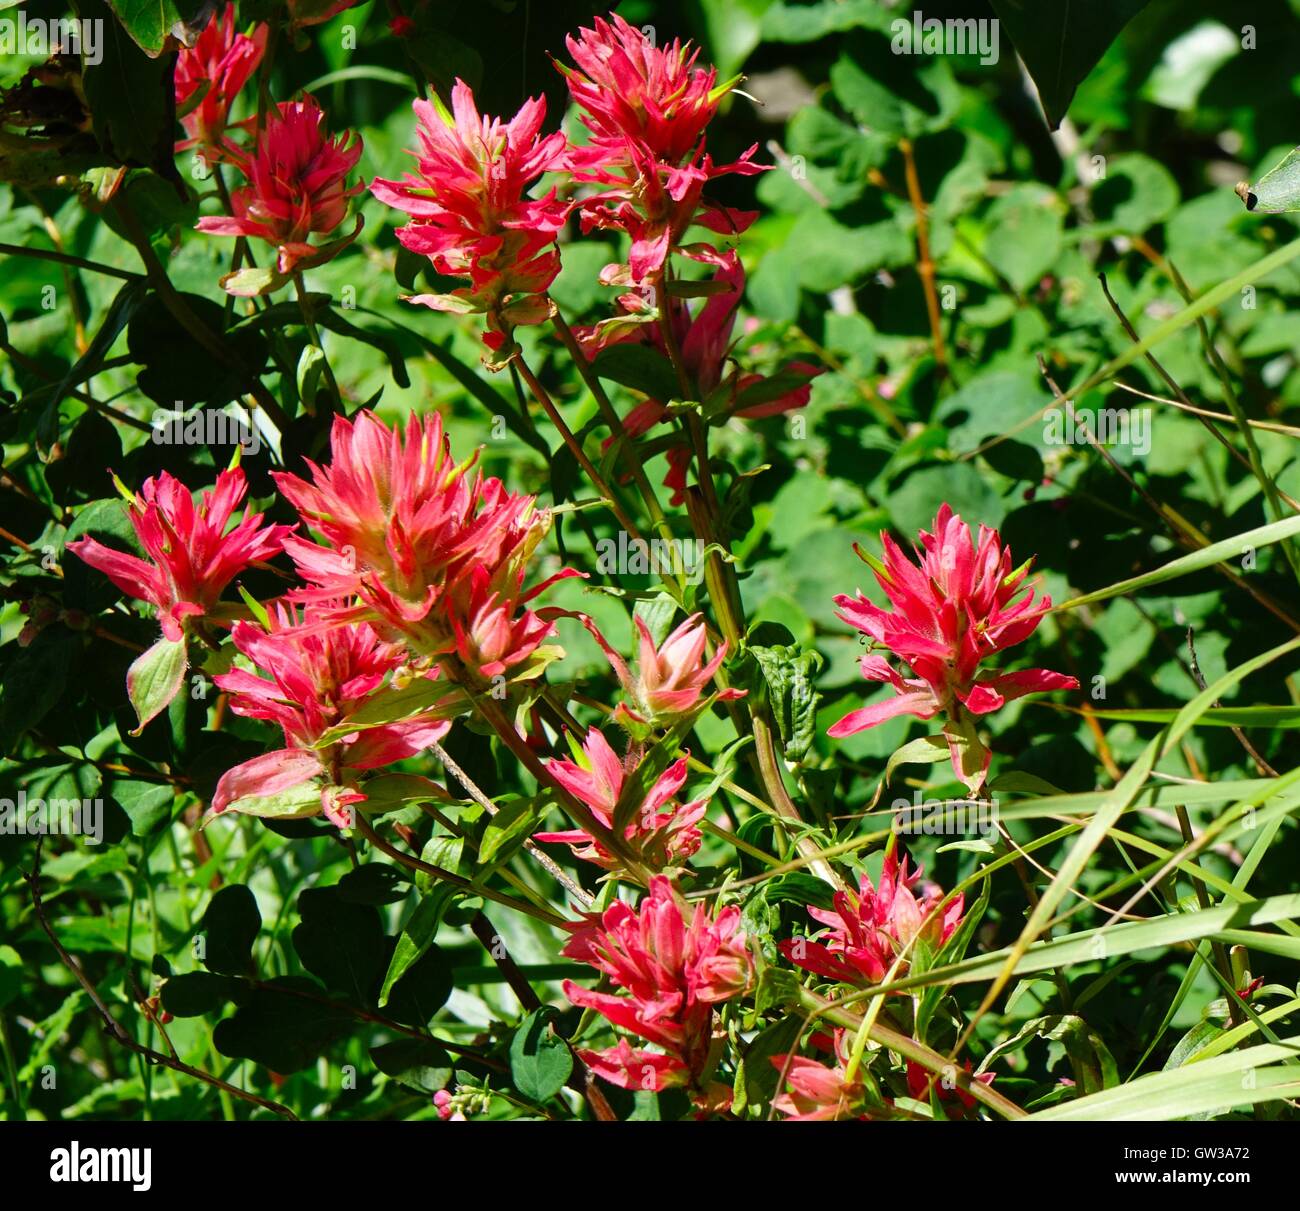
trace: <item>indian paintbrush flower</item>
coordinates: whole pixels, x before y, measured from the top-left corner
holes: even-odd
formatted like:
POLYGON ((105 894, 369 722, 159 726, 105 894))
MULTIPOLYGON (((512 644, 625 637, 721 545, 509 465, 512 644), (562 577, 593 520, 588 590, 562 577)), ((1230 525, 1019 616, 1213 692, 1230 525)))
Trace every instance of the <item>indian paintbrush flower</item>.
POLYGON ((831 931, 820 941, 798 938, 777 943, 782 954, 798 966, 832 980, 859 985, 881 983, 905 947, 913 946, 918 937, 936 950, 951 937, 963 918, 964 898, 959 894, 946 902, 936 888, 918 900, 912 890, 922 876, 919 869, 909 876, 906 857, 900 864, 892 851, 885 859, 879 889, 866 874, 861 876, 858 894, 843 890, 835 893, 832 911, 809 907, 809 916, 831 931))
POLYGON ((927 719, 942 715, 954 770, 973 792, 983 784, 991 756, 976 737, 972 717, 998 710, 1006 701, 1032 693, 1079 687, 1076 678, 1041 668, 994 674, 980 670, 988 657, 1028 639, 1052 604, 1048 596, 1035 601, 1035 589, 1026 584, 1030 562, 1013 569, 1011 554, 997 532, 981 525, 977 542, 973 543, 969 527, 944 503, 939 509, 932 532, 921 531, 915 564, 887 534, 882 536, 884 560, 868 559, 891 608, 882 610, 861 593, 835 597, 839 616, 902 661, 913 675, 901 675, 882 654, 868 652, 859 663, 864 677, 892 685, 896 696, 851 712, 828 730, 831 737, 844 737, 904 713, 927 719))
POLYGON ((565 980, 564 993, 576 1005, 596 1011, 612 1023, 663 1049, 660 1053, 632 1047, 625 1038, 606 1051, 579 1051, 582 1061, 611 1083, 627 1088, 655 1090, 684 1085, 702 1094, 711 1067, 713 1007, 744 993, 753 981, 753 965, 740 924, 740 909, 730 905, 712 916, 704 904, 696 904, 688 920, 682 903, 666 877, 655 876, 637 909, 620 900, 579 928, 564 949, 564 956, 595 966, 626 995, 588 990, 565 980))
POLYGON ((468 279, 468 285, 451 293, 414 295, 407 300, 439 310, 486 315, 485 341, 494 352, 503 349, 513 325, 539 323, 551 314, 543 295, 560 270, 556 236, 568 216, 569 206, 553 189, 537 200, 527 192, 544 173, 563 167, 566 142, 563 134, 540 135, 546 109, 544 98, 529 99, 509 121, 479 114, 471 89, 458 79, 453 89, 451 112, 437 98, 413 102, 417 120, 417 171, 399 180, 375 179, 370 188, 377 199, 411 216, 396 234, 405 248, 428 257, 438 273, 468 279))
POLYGON ((276 249, 275 270, 248 269, 227 275, 222 285, 233 294, 259 294, 278 287, 295 274, 328 261, 355 239, 363 224, 360 214, 351 233, 322 245, 311 244, 310 236, 332 234, 347 218, 348 199, 361 191, 362 185, 347 186, 347 178, 362 154, 361 138, 351 131, 332 138, 325 131, 325 115, 312 96, 280 104, 268 117, 251 152, 226 144, 226 154, 245 176, 247 184, 231 193, 232 214, 201 217, 196 229, 211 235, 242 236, 265 241, 276 249))

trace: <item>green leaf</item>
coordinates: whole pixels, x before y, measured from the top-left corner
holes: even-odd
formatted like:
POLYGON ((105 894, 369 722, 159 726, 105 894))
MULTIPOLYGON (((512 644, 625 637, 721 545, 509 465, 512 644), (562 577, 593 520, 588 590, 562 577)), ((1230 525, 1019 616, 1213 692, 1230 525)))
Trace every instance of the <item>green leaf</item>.
POLYGON ((288 1074, 307 1068, 332 1044, 353 1029, 356 1020, 347 1010, 324 999, 321 988, 315 981, 300 977, 289 977, 271 981, 254 989, 248 999, 232 1016, 217 1023, 213 1030, 213 1043, 220 1053, 231 1058, 251 1060, 277 1073, 288 1074))
MULTIPOLYGON (((86 62, 82 78, 94 133, 101 149, 117 163, 150 167, 166 176, 177 177, 172 152, 175 105, 171 62, 157 57, 162 47, 144 47, 129 21, 116 22, 100 0, 77 0, 76 9, 81 19, 97 21, 101 41, 99 63, 86 62)), ((165 0, 139 6, 141 10, 159 10, 165 0)), ((124 7, 124 0, 108 0, 115 12, 124 7)), ((191 0, 190 15, 201 7, 201 0, 191 0)))
POLYGON ((193 1017, 214 1013, 240 993, 240 982, 227 976, 218 975, 207 972, 193 972, 169 977, 163 985, 160 996, 163 1008, 176 1017, 193 1017))
POLYGON ((669 360, 652 346, 630 343, 611 345, 598 353, 592 364, 597 375, 640 392, 650 398, 665 403, 681 395, 676 375, 669 360))
POLYGON ((1036 85, 1051 129, 1056 129, 1064 117, 1079 84, 1088 75, 1126 24, 1146 6, 1147 0, 1093 0, 1086 4, 1074 3, 1046 4, 1031 0, 989 0, 1036 85))
POLYGON ((431 1041, 405 1038, 370 1048, 370 1056, 377 1069, 398 1082, 426 1094, 432 1094, 444 1088, 453 1075, 454 1062, 442 1047, 431 1041))
POLYGON ((447 901, 445 897, 436 892, 422 898, 412 913, 398 938, 383 981, 378 1001, 381 1007, 386 1005, 392 988, 402 976, 428 949, 436 935, 447 901))
POLYGON ((385 1004, 385 1013, 394 1020, 423 1029, 448 999, 454 987, 451 964, 437 945, 428 947, 420 957, 405 969, 390 991, 385 1004))
POLYGON ((887 762, 884 776, 887 784, 898 766, 906 764, 931 764, 947 760, 949 756, 948 742, 943 735, 921 737, 907 743, 893 753, 887 762))
POLYGON ((551 1022, 559 1012, 552 1006, 543 1006, 528 1015, 517 1029, 510 1047, 511 1074, 516 1087, 524 1098, 538 1104, 546 1102, 563 1087, 573 1070, 573 1057, 566 1044, 552 1031, 551 1022))
POLYGON ((175 800, 174 788, 168 783, 159 783, 133 779, 114 779, 108 788, 114 799, 123 809, 131 821, 133 836, 147 836, 170 819, 175 800))
POLYGON ((1171 1071, 1146 1075, 1122 1086, 1028 1115, 1030 1121, 1171 1121, 1208 1113, 1222 1113, 1234 1107, 1300 1096, 1300 1064, 1293 1061, 1300 1038, 1290 1038, 1278 1045, 1265 1044, 1187 1065, 1171 1071))
POLYGON ((147 723, 168 706, 180 691, 187 665, 186 643, 184 639, 173 641, 164 636, 131 664, 127 674, 127 690, 130 701, 136 712, 139 724, 132 734, 138 736, 147 723))
POLYGON ((246 975, 252 967, 252 948, 261 926, 261 917, 254 895, 246 885, 232 883, 214 893, 200 925, 200 931, 204 936, 204 948, 201 960, 210 973, 233 976, 246 975))
POLYGON ((1283 160, 1267 173, 1253 186, 1246 183, 1238 184, 1237 191, 1249 211, 1263 213, 1287 213, 1300 210, 1300 147, 1289 152, 1283 160))
POLYGON ((18 740, 28 729, 39 725, 63 695, 79 654, 80 638, 70 633, 51 628, 37 636, 30 646, 9 657, 7 666, 0 678, 0 753, 12 753, 18 740))
MULTIPOLYGON (((783 744, 785 761, 799 763, 807 753, 816 735, 816 718, 820 697, 814 688, 815 677, 825 663, 820 653, 813 649, 803 649, 797 644, 766 646, 749 643, 746 650, 753 655, 761 671, 768 701, 772 707, 783 744)), ((754 634, 761 634, 767 624, 760 624, 754 634)))
POLYGON ((117 16, 122 26, 139 47, 152 57, 186 46, 192 46, 211 15, 211 7, 202 0, 107 0, 109 6, 117 16))
POLYGON ((352 1004, 363 1007, 373 1006, 386 958, 383 930, 378 911, 372 906, 350 903, 334 888, 310 888, 299 894, 298 903, 301 922, 292 932, 293 945, 304 968, 320 979, 327 988, 347 996, 352 1004))
POLYGON ((538 817, 538 811, 534 801, 518 798, 504 802, 496 814, 488 818, 479 847, 478 856, 480 864, 487 866, 499 860, 505 850, 513 848, 515 842, 522 842, 530 833, 538 817))

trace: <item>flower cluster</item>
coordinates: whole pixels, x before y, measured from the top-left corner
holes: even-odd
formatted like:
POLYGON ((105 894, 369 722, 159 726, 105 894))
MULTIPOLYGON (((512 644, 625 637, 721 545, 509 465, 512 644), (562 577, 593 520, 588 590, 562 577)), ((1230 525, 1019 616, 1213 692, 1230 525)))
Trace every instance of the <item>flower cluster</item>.
POLYGON ((839 1027, 831 1038, 818 1032, 810 1040, 813 1045, 832 1052, 836 1062, 831 1067, 817 1060, 788 1053, 772 1056, 769 1062, 782 1074, 790 1090, 773 1098, 772 1106, 791 1121, 829 1121, 865 1117, 863 1111, 866 1095, 866 1085, 855 1076, 850 1077, 848 1072, 853 1035, 839 1027))
POLYGON ((764 170, 752 162, 756 144, 731 164, 716 165, 706 150, 705 132, 721 101, 738 81, 718 82, 716 69, 697 66, 698 52, 676 40, 661 49, 646 34, 615 14, 609 22, 596 17, 592 26, 565 40, 574 68, 559 65, 590 138, 586 146, 572 149, 569 162, 576 177, 602 187, 582 204, 583 229, 604 228, 625 231, 632 242, 628 264, 607 267, 601 279, 609 284, 658 286, 663 280, 668 259, 675 250, 697 261, 721 264, 721 255, 707 243, 681 243, 691 224, 725 235, 740 234, 756 217, 705 200, 703 191, 711 180, 727 174, 753 175, 764 170))
POLYGON ((231 294, 259 294, 278 287, 291 276, 329 260, 355 239, 363 224, 360 214, 351 233, 318 246, 309 240, 313 234, 328 235, 340 227, 347 215, 349 198, 360 192, 362 185, 347 187, 347 178, 362 154, 361 138, 350 131, 332 139, 325 131, 325 115, 314 98, 307 96, 300 100, 280 103, 268 116, 251 152, 227 141, 224 152, 246 178, 247 184, 231 194, 231 215, 204 216, 196 229, 211 235, 248 237, 265 241, 276 249, 276 272, 252 270, 232 273, 222 283, 231 294))
POLYGON ((1076 678, 1041 668, 981 675, 980 665, 992 655, 1028 639, 1052 604, 1048 596, 1035 601, 1035 589, 1025 584, 1031 561, 1014 569, 1010 549, 1002 545, 998 532, 981 525, 977 542, 973 543, 969 527, 945 503, 939 509, 932 532, 922 531, 914 564, 888 535, 883 535, 884 561, 871 560, 876 578, 892 609, 881 609, 862 594, 836 597, 839 617, 891 652, 911 670, 911 678, 900 674, 883 656, 871 651, 861 658, 861 671, 868 680, 889 683, 896 696, 851 712, 830 729, 830 736, 844 737, 904 713, 926 720, 942 714, 950 725, 945 728, 955 772, 973 791, 983 783, 991 756, 976 738, 968 716, 997 711, 1006 701, 1032 693, 1078 688, 1076 678))
POLYGON ((231 126, 231 111, 237 97, 259 65, 265 52, 268 30, 264 23, 258 24, 250 35, 237 32, 235 26, 235 4, 229 3, 220 15, 215 14, 191 48, 182 48, 178 54, 174 74, 175 102, 188 138, 176 144, 176 152, 197 148, 206 159, 214 161, 226 158, 227 131, 231 126))
MULTIPOLYGON (((604 652, 630 701, 616 709, 613 717, 634 732, 643 732, 647 727, 671 724, 701 709, 701 698, 726 657, 729 645, 724 641, 718 645, 710 659, 704 659, 708 630, 699 613, 690 616, 657 645, 644 619, 634 614, 633 621, 638 633, 639 651, 635 674, 589 618, 583 620, 604 652)), ((713 700, 728 701, 743 697, 746 691, 728 688, 716 693, 713 700)))
POLYGON ((167 472, 145 481, 139 494, 129 499, 129 518, 147 560, 116 550, 88 537, 68 543, 68 549, 105 574, 121 591, 153 605, 166 638, 176 643, 182 639, 188 621, 209 615, 227 585, 250 565, 277 555, 291 528, 283 525, 263 525, 262 515, 246 513, 228 533, 226 529, 248 490, 244 475, 238 467, 219 473, 214 488, 203 493, 197 508, 189 490, 167 472))
POLYGON ((739 922, 740 910, 731 905, 712 917, 703 905, 696 905, 688 924, 680 901, 667 877, 656 876, 637 910, 620 901, 610 906, 599 920, 590 920, 577 929, 564 950, 565 956, 594 966, 628 995, 593 992, 566 980, 564 992, 574 1004, 596 1011, 612 1023, 663 1049, 658 1052, 632 1047, 625 1038, 611 1050, 579 1052, 585 1064, 603 1078, 623 1088, 655 1090, 684 1085, 699 1097, 705 1094, 714 1050, 712 1027, 714 1006, 745 993, 753 980, 753 966, 739 922))
POLYGON ((861 876, 859 894, 837 891, 832 912, 809 906, 810 917, 830 930, 822 942, 799 938, 778 943, 781 953, 801 968, 835 981, 859 985, 881 983, 904 949, 912 946, 919 937, 936 949, 950 938, 962 921, 965 900, 960 894, 945 901, 939 889, 932 888, 918 901, 912 890, 923 874, 919 869, 909 876, 906 857, 900 865, 893 851, 886 857, 878 890, 867 875, 861 876))
POLYGON ((402 647, 382 641, 368 624, 323 625, 311 607, 300 618, 288 607, 278 606, 268 618, 267 629, 250 622, 237 622, 232 629, 233 645, 258 671, 236 668, 213 679, 230 697, 230 709, 239 715, 272 721, 282 729, 286 746, 233 767, 220 780, 209 811, 213 814, 232 811, 283 818, 321 814, 342 828, 350 826, 345 807, 366 797, 355 785, 355 772, 378 768, 417 754, 447 733, 450 723, 424 713, 395 722, 344 734, 332 743, 318 743, 385 688, 390 676, 406 661, 402 647))
POLYGON ((455 464, 438 414, 410 417, 405 431, 385 426, 372 412, 362 412, 353 420, 335 417, 331 434, 331 463, 324 467, 309 461, 311 483, 291 473, 274 473, 278 488, 322 539, 319 544, 292 536, 284 545, 307 586, 292 593, 296 600, 318 603, 336 621, 370 621, 387 640, 400 640, 425 657, 456 655, 469 678, 484 682, 505 674, 520 675, 554 626, 526 604, 557 579, 577 574, 567 569, 530 589, 523 587, 531 555, 549 527, 549 515, 534 509, 533 498, 509 493, 499 481, 474 470, 473 461, 455 464))
POLYGON ((400 242, 411 251, 427 256, 438 273, 469 279, 469 285, 452 293, 414 295, 409 301, 445 311, 486 315, 485 342, 494 350, 501 350, 513 325, 538 323, 549 315, 549 305, 541 297, 559 272, 560 262, 555 240, 570 210, 553 190, 535 201, 526 192, 543 174, 563 167, 566 141, 563 134, 539 135, 546 111, 544 98, 529 99, 509 122, 479 114, 470 88, 458 79, 453 90, 450 113, 438 100, 413 102, 418 124, 417 173, 400 181, 376 179, 370 189, 379 200, 410 215, 411 221, 397 231, 400 242))
MULTIPOLYGON (((647 866, 656 870, 679 866, 699 850, 702 838, 697 825, 706 812, 707 800, 698 800, 681 806, 674 799, 687 779, 687 762, 684 758, 674 761, 628 808, 629 820, 622 832, 637 857, 647 866)), ((619 759, 598 728, 589 729, 583 748, 587 768, 565 760, 551 760, 545 764, 553 779, 592 811, 599 822, 609 828, 616 827, 617 810, 626 785, 638 774, 632 753, 628 755, 633 768, 619 759)), ((570 844, 576 856, 611 870, 621 869, 619 861, 585 831, 577 830, 534 835, 538 841, 570 844)))

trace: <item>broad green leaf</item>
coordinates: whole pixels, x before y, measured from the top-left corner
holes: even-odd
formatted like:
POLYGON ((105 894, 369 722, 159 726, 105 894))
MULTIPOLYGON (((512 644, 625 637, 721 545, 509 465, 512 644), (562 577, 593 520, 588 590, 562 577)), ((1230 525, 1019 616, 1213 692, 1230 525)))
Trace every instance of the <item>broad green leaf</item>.
POLYGON ((169 705, 180 691, 187 665, 186 643, 184 639, 173 641, 164 636, 131 664, 127 676, 127 692, 140 724, 132 734, 138 735, 153 718, 169 705))
POLYGON ((573 1057, 564 1041, 555 1034, 550 1024, 558 1012, 553 1006, 543 1006, 526 1017, 515 1033, 510 1050, 511 1075, 519 1092, 528 1100, 535 1103, 544 1103, 560 1091, 572 1072, 573 1057))
POLYGON ((1089 3, 1041 3, 1036 0, 990 0, 993 8, 1036 84, 1050 128, 1056 129, 1065 115, 1076 90, 1128 22, 1146 6, 1147 0, 1093 0, 1089 3))

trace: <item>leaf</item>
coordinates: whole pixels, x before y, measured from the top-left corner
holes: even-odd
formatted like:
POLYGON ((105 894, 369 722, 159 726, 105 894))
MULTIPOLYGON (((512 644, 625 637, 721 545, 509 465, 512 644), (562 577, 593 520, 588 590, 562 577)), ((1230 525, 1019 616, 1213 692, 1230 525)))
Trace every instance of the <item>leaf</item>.
POLYGON ((988 220, 991 226, 985 242, 984 252, 990 263, 1021 293, 1035 285, 1055 264, 1063 245, 1063 216, 1056 203, 1056 196, 1039 184, 1027 184, 1017 186, 997 200, 989 209, 988 220))
POLYGON ((240 993, 240 982, 227 976, 218 975, 207 972, 193 972, 170 977, 163 984, 160 995, 163 1008, 169 1013, 178 1018, 199 1016, 214 1013, 240 993))
POLYGON ((379 1071, 404 1085, 430 1095, 444 1088, 453 1075, 454 1063, 446 1051, 433 1041, 405 1038, 370 1048, 370 1057, 379 1071))
POLYGON ((789 1015, 764 1028, 744 1048, 737 1069, 734 1087, 736 1104, 733 1108, 738 1114, 747 1106, 765 1108, 777 1094, 781 1070, 771 1061, 775 1056, 788 1054, 796 1049, 804 1027, 804 1018, 800 1015, 789 1015))
POLYGON ((325 367, 325 355, 322 349, 308 343, 303 349, 299 358, 296 375, 298 393, 304 408, 310 412, 314 410, 317 392, 325 367))
POLYGON ((1236 187, 1248 211, 1263 213, 1287 213, 1300 210, 1300 146, 1287 154, 1283 160, 1267 173, 1253 186, 1243 182, 1236 187))
MULTIPOLYGON (((797 644, 764 645, 749 643, 746 649, 757 662, 762 674, 768 700, 773 709, 787 762, 799 763, 807 753, 816 735, 816 716, 820 698, 813 685, 815 677, 825 663, 820 653, 813 649, 803 649, 797 644)), ((761 635, 768 624, 760 624, 754 634, 761 635)))
POLYGON ((127 690, 129 699, 136 712, 139 724, 132 734, 138 736, 148 722, 168 706, 180 691, 187 665, 186 643, 184 639, 173 641, 164 636, 131 664, 127 674, 127 690))
POLYGON ((252 965, 252 947, 261 926, 261 917, 254 895, 246 885, 231 884, 217 891, 210 902, 200 925, 200 931, 204 936, 204 951, 200 959, 209 972, 233 976, 247 975, 252 965))
POLYGON ((543 1006, 528 1015, 517 1029, 510 1047, 511 1074, 517 1089, 528 1101, 540 1104, 546 1102, 564 1086, 573 1069, 573 1057, 565 1042, 556 1035, 551 1027, 551 1021, 559 1015, 553 1006, 543 1006))
POLYGON ((494 816, 489 817, 479 845, 478 858, 481 865, 488 866, 504 857, 503 851, 514 848, 514 842, 522 842, 530 833, 538 817, 538 811, 535 803, 529 799, 517 798, 505 802, 494 816))
POLYGON ((109 788, 113 798, 125 811, 131 822, 133 836, 147 836, 170 819, 175 800, 175 793, 171 784, 119 778, 112 781, 109 788))
POLYGON ((109 6, 117 16, 122 26, 139 47, 150 57, 156 57, 167 51, 176 50, 183 46, 193 46, 198 35, 207 23, 212 11, 211 5, 204 0, 107 0, 109 6))
POLYGON ((297 899, 301 922, 292 932, 293 945, 304 968, 320 979, 328 989, 346 995, 355 1006, 366 1007, 372 1006, 387 957, 383 931, 378 911, 370 906, 350 903, 334 888, 311 888, 302 892, 297 899))
POLYGON ((651 399, 666 403, 680 395, 680 389, 673 366, 664 355, 651 346, 633 343, 623 343, 610 346, 600 351, 591 364, 597 375, 642 393, 651 399))
POLYGON ((391 989, 385 1004, 385 1013, 394 1020, 423 1029, 448 999, 454 987, 451 964, 437 946, 429 946, 416 961, 407 967, 391 989))
POLYGON ((225 274, 219 280, 219 284, 226 293, 236 297, 258 297, 271 293, 287 284, 290 279, 271 266, 258 267, 252 266, 225 274))
POLYGON ((412 964, 416 962, 430 946, 437 932, 447 901, 445 897, 436 892, 422 898, 412 913, 396 942, 379 995, 378 1003, 381 1007, 386 1005, 392 988, 412 964))
MULTIPOLYGON (((172 150, 175 107, 171 62, 142 46, 127 21, 114 21, 101 0, 77 0, 76 10, 81 18, 99 23, 99 61, 92 64, 86 56, 82 79, 93 130, 101 149, 115 162, 151 168, 166 177, 177 178, 172 150)), ((158 11, 165 0, 154 0, 140 8, 158 11)), ((119 11, 125 0, 109 0, 109 7, 119 11)), ((202 0, 192 0, 191 14, 200 8, 202 0)))
POLYGON ((344 875, 336 885, 339 896, 350 903, 378 906, 403 900, 410 889, 410 878, 404 871, 397 867, 374 861, 370 861, 344 875))
POLYGON ((239 1007, 232 1016, 217 1023, 213 1030, 213 1044, 222 1055, 237 1059, 249 1059, 281 1074, 297 1072, 309 1066, 334 1042, 352 1030, 354 1018, 345 1008, 327 1002, 317 982, 301 977, 289 977, 271 981, 254 989, 245 1005, 239 1007))
POLYGON ((32 644, 9 658, 8 666, 0 677, 0 753, 12 754, 18 740, 28 729, 39 725, 63 695, 78 656, 81 641, 77 635, 51 628, 37 636, 32 644))
POLYGON ((906 764, 931 764, 947 760, 949 756, 948 742, 943 735, 921 737, 907 743, 894 752, 887 762, 884 776, 887 784, 898 766, 906 764))
POLYGON ((1184 1066, 1170 1071, 1143 1076, 1121 1086, 1028 1115, 1034 1121, 1170 1121, 1207 1113, 1221 1113, 1232 1108, 1300 1095, 1300 1064, 1281 1062, 1294 1059, 1300 1038, 1283 1039, 1280 1045, 1265 1044, 1184 1066))
POLYGON ((1147 0, 1092 0, 1088 3, 1043 4, 1035 0, 989 0, 1036 85, 1050 128, 1055 130, 1064 117, 1077 88, 1093 68, 1126 24, 1146 6, 1147 0))

